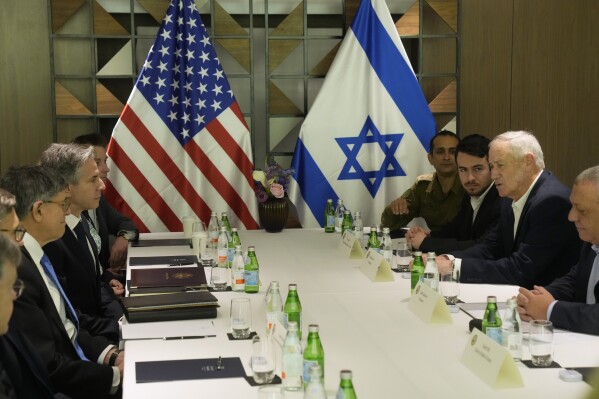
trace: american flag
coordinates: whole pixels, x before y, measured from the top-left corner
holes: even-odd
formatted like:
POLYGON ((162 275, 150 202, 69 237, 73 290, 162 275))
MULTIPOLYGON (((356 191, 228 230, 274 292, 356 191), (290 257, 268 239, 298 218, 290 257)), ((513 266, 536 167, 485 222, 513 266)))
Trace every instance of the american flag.
POLYGON ((192 0, 172 0, 140 74, 112 135, 108 148, 110 175, 105 194, 114 207, 133 219, 141 231, 181 231, 182 225, 180 219, 184 216, 196 216, 208 223, 211 211, 227 211, 231 222, 241 228, 257 229, 257 204, 253 189, 251 144, 249 131, 198 11, 192 0))

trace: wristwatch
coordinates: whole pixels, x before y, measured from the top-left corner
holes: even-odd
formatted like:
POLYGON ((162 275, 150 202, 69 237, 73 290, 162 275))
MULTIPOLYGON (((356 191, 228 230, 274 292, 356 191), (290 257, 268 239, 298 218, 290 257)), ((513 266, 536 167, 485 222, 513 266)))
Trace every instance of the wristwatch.
POLYGON ((115 351, 111 353, 108 363, 109 366, 114 366, 118 357, 118 355, 123 351, 119 349, 116 349, 115 351))
POLYGON ((136 233, 133 231, 122 230, 117 233, 117 237, 121 237, 125 238, 129 242, 134 240, 136 236, 136 233))

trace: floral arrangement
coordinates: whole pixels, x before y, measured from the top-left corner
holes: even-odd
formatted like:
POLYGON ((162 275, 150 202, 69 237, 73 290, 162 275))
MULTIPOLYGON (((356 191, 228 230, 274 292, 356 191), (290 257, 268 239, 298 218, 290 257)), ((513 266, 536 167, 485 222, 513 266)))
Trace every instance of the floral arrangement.
POLYGON ((255 181, 254 190, 257 198, 260 203, 264 203, 270 198, 283 198, 286 194, 288 190, 288 185, 291 177, 294 172, 293 168, 284 169, 277 163, 272 155, 267 155, 265 165, 265 171, 257 170, 253 172, 253 178, 255 181))

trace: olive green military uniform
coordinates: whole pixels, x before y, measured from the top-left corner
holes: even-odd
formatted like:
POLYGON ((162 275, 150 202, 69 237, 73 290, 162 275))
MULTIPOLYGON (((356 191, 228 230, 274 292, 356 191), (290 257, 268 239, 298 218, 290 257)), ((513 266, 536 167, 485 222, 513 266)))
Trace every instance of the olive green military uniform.
POLYGON ((429 228, 434 231, 438 229, 451 221, 459 211, 465 191, 462 186, 459 177, 456 175, 454 183, 450 191, 445 195, 437 178, 436 173, 430 174, 422 175, 417 178, 416 183, 400 197, 407 199, 409 213, 404 215, 396 215, 392 213, 390 205, 386 207, 382 215, 381 220, 382 225, 390 228, 391 231, 405 227, 414 217, 421 217, 425 219, 429 228))

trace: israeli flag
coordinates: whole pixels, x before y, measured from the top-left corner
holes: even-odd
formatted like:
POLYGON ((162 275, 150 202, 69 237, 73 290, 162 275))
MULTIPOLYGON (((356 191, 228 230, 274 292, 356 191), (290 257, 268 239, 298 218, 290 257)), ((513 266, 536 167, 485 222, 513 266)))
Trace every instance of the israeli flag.
POLYGON ((378 225, 384 208, 413 184, 418 175, 434 171, 426 158, 429 142, 435 133, 435 122, 408 59, 386 4, 384 0, 362 0, 360 6, 318 94, 301 128, 292 163, 295 173, 289 189, 289 197, 297 208, 300 221, 303 227, 323 226, 326 202, 329 197, 336 203, 340 197, 349 210, 361 210, 364 226, 378 225))

